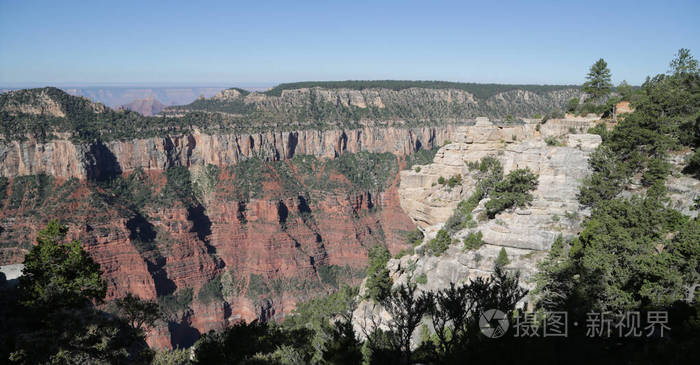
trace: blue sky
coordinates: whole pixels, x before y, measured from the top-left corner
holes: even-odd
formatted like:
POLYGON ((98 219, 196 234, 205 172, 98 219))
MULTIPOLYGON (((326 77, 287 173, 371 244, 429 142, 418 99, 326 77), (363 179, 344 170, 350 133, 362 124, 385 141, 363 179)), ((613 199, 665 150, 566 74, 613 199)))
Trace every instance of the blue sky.
POLYGON ((237 85, 312 80, 377 79, 410 79, 508 83, 581 83, 590 65, 600 57, 608 61, 615 84, 623 79, 639 85, 646 76, 666 71, 668 63, 680 47, 690 48, 697 59, 700 54, 700 1, 477 1, 220 1, 58 1, 0 0, 0 85, 34 84, 59 85, 103 84, 184 85, 237 85))

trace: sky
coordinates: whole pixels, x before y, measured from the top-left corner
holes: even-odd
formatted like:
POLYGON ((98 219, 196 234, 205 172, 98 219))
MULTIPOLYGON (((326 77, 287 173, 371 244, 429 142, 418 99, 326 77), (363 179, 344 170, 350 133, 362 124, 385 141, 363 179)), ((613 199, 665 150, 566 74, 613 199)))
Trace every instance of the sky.
POLYGON ((313 80, 379 79, 434 80, 487 83, 582 84, 590 65, 602 57, 609 63, 615 85, 624 79, 632 84, 641 84, 647 76, 667 71, 669 62, 680 47, 689 48, 696 58, 700 58, 700 1, 596 1, 542 1, 361 1, 147 1, 69 1, 0 0, 0 86, 87 85, 200 85, 235 86, 313 80))

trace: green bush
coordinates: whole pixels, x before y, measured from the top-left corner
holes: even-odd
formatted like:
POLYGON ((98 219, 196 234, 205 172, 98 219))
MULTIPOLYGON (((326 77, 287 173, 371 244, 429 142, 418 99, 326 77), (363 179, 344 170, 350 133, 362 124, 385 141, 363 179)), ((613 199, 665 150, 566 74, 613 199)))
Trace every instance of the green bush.
POLYGON ((588 129, 587 133, 592 134, 598 134, 604 142, 607 139, 608 135, 607 127, 605 123, 599 123, 595 126, 588 129))
POLYGON ((573 113, 578 109, 579 103, 579 98, 571 98, 567 103, 566 111, 569 113, 573 113))
POLYGON ((461 185, 462 181, 462 177, 461 174, 459 174, 454 176, 453 176, 448 179, 447 184, 450 188, 454 188, 457 185, 461 185))
POLYGON ((205 304, 209 304, 215 302, 219 302, 223 300, 222 289, 221 277, 218 276, 213 279, 205 283, 200 289, 198 293, 198 299, 201 303, 205 304))
POLYGON ((471 232, 463 239, 464 246, 463 249, 464 251, 473 250, 479 249, 484 243, 482 239, 484 235, 479 231, 475 233, 471 232))
POLYGON ((193 288, 184 288, 179 290, 174 293, 164 296, 158 298, 159 305, 165 314, 171 316, 176 316, 180 313, 188 310, 192 302, 193 296, 193 288))
POLYGON ((419 284, 423 284, 423 285, 427 284, 427 275, 424 273, 421 274, 415 278, 415 282, 419 284))
POLYGON ((689 174, 694 176, 695 178, 700 179, 700 148, 698 148, 689 160, 687 165, 683 168, 683 173, 689 174))
POLYGON ((406 236, 406 240, 408 244, 409 244, 413 247, 415 247, 423 242, 424 235, 423 232, 418 229, 414 229, 416 230, 409 231, 406 236))
POLYGON ((196 204, 196 200, 192 186, 190 173, 187 167, 183 166, 178 166, 167 169, 165 172, 167 182, 165 186, 161 191, 160 196, 164 204, 169 205, 176 201, 181 201, 185 206, 189 207, 196 204))
POLYGON ((552 136, 549 136, 545 137, 545 143, 549 146, 562 146, 562 143, 556 138, 552 136))
POLYGON ((356 275, 356 270, 348 266, 330 265, 324 265, 322 266, 318 266, 317 270, 322 282, 334 288, 339 288, 342 282, 346 281, 355 277, 356 275))
POLYGON ((440 229, 438 232, 436 237, 429 241, 427 247, 434 256, 440 256, 449 246, 452 242, 452 238, 451 238, 449 233, 444 229, 440 229))
POLYGON ((406 166, 410 167, 416 165, 426 165, 432 163, 435 155, 439 149, 438 147, 435 147, 431 149, 421 149, 405 157, 406 161, 406 166))
POLYGON ((443 185, 445 185, 446 181, 444 177, 442 176, 441 175, 438 179, 438 184, 443 185))
POLYGON ((490 195, 491 199, 485 204, 486 211, 489 218, 494 218, 496 214, 500 213, 504 210, 514 206, 522 207, 531 202, 533 198, 530 191, 535 189, 538 183, 538 177, 532 173, 529 169, 517 169, 510 172, 503 181, 499 182, 495 187, 493 192, 490 195))
POLYGON ((483 196, 481 189, 477 187, 475 191, 468 199, 460 201, 456 209, 446 222, 444 229, 448 231, 448 233, 453 234, 462 229, 467 228, 467 225, 471 225, 475 223, 473 220, 471 213, 476 207, 483 196))
POLYGON ((153 360, 151 361, 151 365, 187 365, 191 364, 190 357, 190 349, 173 349, 171 350, 166 349, 162 350, 157 350, 155 351, 153 360))
POLYGON ((246 293, 247 297, 253 300, 257 300, 260 296, 266 296, 273 292, 265 279, 262 275, 256 274, 251 273, 249 277, 248 285, 246 293))
POLYGON ((670 172, 671 168, 670 163, 666 162, 664 156, 658 156, 658 155, 649 159, 646 170, 642 173, 642 184, 647 187, 649 187, 657 183, 663 183, 670 172))

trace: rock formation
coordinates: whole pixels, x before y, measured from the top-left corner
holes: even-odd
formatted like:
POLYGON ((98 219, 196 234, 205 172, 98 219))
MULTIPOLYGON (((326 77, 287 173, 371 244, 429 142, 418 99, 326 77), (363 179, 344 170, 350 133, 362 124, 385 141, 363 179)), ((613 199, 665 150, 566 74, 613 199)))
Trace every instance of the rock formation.
MULTIPOLYGON (((590 213, 578 204, 577 195, 581 182, 589 173, 588 156, 601 142, 600 136, 584 133, 595 124, 595 120, 549 120, 544 125, 534 121, 513 127, 498 127, 481 118, 474 126, 461 127, 455 132, 453 142, 441 148, 436 154, 432 163, 402 171, 399 193, 402 208, 425 234, 424 243, 415 248, 414 254, 391 260, 387 265, 396 286, 412 278, 425 275, 425 284, 418 284, 418 289, 433 291, 448 287, 450 283, 462 283, 479 276, 488 276, 493 271, 494 263, 501 249, 505 248, 510 261, 507 269, 521 271, 522 284, 531 289, 537 262, 545 256, 558 235, 568 238, 578 233, 582 219, 590 213), (505 210, 492 219, 480 216, 474 227, 463 229, 453 235, 453 244, 439 257, 424 253, 425 243, 432 239, 452 214, 460 201, 469 198, 477 184, 467 164, 478 161, 488 155, 500 160, 506 174, 516 168, 528 168, 538 175, 538 186, 532 194, 534 198, 529 207, 505 210), (464 250, 462 240, 470 233, 482 232, 484 245, 477 249, 464 250), (440 177, 448 178, 460 174, 462 178, 461 184, 452 188, 437 182, 440 177)), ((357 307, 355 326, 360 327, 367 316, 388 315, 372 303, 366 300, 357 307)), ((476 219, 483 211, 487 198, 481 201, 472 214, 476 219)))

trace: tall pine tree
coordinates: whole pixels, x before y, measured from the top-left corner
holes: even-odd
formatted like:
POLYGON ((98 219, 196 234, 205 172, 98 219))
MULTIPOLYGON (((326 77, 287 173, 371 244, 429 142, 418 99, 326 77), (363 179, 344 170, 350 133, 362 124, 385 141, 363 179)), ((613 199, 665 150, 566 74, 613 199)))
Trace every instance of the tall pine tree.
POLYGON ((583 92, 591 95, 596 101, 606 96, 610 93, 612 87, 611 78, 611 73, 606 62, 601 58, 592 65, 586 78, 587 80, 583 85, 583 92))

